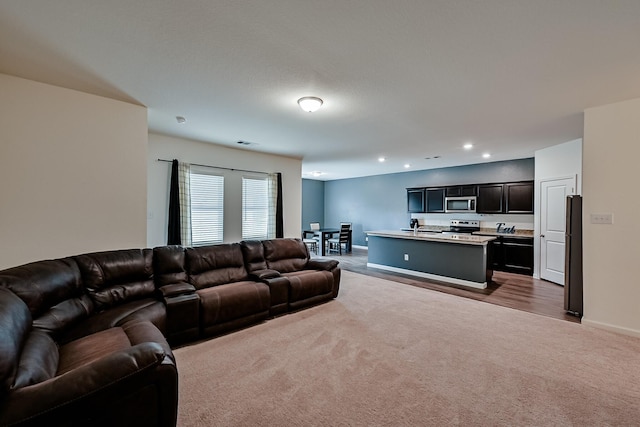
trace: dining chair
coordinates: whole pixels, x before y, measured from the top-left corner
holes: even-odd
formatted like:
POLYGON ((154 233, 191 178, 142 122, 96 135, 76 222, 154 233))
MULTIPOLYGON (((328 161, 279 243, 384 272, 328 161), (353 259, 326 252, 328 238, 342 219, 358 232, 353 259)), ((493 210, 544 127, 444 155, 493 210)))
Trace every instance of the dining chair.
POLYGON ((350 238, 351 227, 351 223, 341 223, 339 237, 335 238, 328 239, 329 247, 329 252, 339 252, 340 255, 342 255, 342 245, 345 244, 345 252, 347 251, 348 245, 350 238))
MULTIPOLYGON (((309 238, 306 237, 306 233, 303 237, 303 241, 308 247, 310 251, 314 251, 317 256, 318 254, 319 242, 320 236, 316 233, 314 233, 313 237, 309 238)), ((320 222, 314 222, 310 224, 310 230, 315 232, 320 229, 320 222)))

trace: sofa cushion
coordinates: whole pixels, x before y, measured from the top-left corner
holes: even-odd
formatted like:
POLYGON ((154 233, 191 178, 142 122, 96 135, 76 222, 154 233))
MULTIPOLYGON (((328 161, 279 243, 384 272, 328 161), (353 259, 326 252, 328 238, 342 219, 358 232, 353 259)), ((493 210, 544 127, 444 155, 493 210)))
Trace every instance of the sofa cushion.
POLYGON ((153 280, 152 249, 131 249, 102 252, 80 255, 75 258, 81 272, 83 281, 88 293, 95 305, 96 312, 127 302, 152 296, 155 290, 155 286, 153 280))
POLYGON ((155 284, 159 288, 163 286, 188 281, 187 274, 185 269, 186 255, 185 249, 182 246, 174 245, 158 247, 153 249, 153 267, 155 284))
POLYGON ((22 349, 31 329, 31 314, 26 304, 16 295, 6 288, 0 287, 0 398, 10 389, 13 384, 18 367, 18 363, 22 349))
POLYGON ((59 359, 59 354, 57 345, 48 333, 40 330, 33 330, 29 335, 22 352, 13 388, 17 388, 29 386, 49 379, 55 376, 57 370, 59 359))
POLYGON ((0 286, 6 287, 16 294, 26 303, 35 319, 60 302, 80 296, 83 292, 80 271, 72 258, 62 258, 64 259, 40 261, 0 271, 0 286))
POLYGON ((133 320, 147 320, 154 324, 159 330, 164 331, 166 327, 166 307, 162 302, 154 298, 146 298, 125 303, 97 313, 81 322, 75 327, 66 332, 65 334, 59 337, 59 342, 64 343, 101 331, 118 326, 133 320))
POLYGON ((56 375, 61 375, 72 370, 91 363, 112 353, 124 350, 141 343, 148 342, 158 343, 173 361, 173 356, 169 346, 160 331, 149 322, 130 322, 118 327, 110 328, 68 343, 60 347, 60 359, 56 375))
POLYGON ((87 295, 83 295, 80 297, 66 300, 54 306, 37 318, 33 320, 33 324, 34 328, 50 333, 53 337, 57 338, 83 320, 90 316, 93 311, 93 303, 87 295))
POLYGON ((240 242, 246 268, 249 274, 259 270, 267 270, 267 265, 264 256, 264 249, 262 241, 254 240, 248 240, 240 242))
POLYGON ((326 271, 304 270, 303 271, 286 273, 282 274, 290 281, 290 303, 293 303, 321 295, 331 294, 333 291, 333 276, 331 272, 326 271))
POLYGON ((71 342, 60 347, 60 359, 57 371, 57 375, 61 375, 79 367, 90 363, 114 352, 123 350, 131 346, 131 344, 125 332, 119 327, 114 327, 84 337, 71 342))
POLYGON ((273 239, 263 241, 265 259, 267 264, 267 268, 283 273, 298 271, 306 268, 309 258, 308 249, 301 239, 273 239))
POLYGON ((72 258, 62 258, 64 259, 39 261, 8 269, 0 272, 0 285, 8 288, 21 298, 27 305, 32 314, 34 327, 48 332, 56 336, 88 316, 93 312, 93 304, 84 291, 82 280, 78 266, 72 258))
POLYGON ((196 291, 200 298, 201 310, 201 325, 203 328, 260 313, 268 313, 270 305, 270 298, 269 287, 265 284, 257 282, 247 281, 243 281, 203 289, 196 291))
POLYGON ((191 248, 186 248, 186 262, 189 281, 196 289, 200 289, 229 283, 242 281, 247 279, 248 275, 244 265, 244 261, 241 249, 239 243, 233 243, 191 248))

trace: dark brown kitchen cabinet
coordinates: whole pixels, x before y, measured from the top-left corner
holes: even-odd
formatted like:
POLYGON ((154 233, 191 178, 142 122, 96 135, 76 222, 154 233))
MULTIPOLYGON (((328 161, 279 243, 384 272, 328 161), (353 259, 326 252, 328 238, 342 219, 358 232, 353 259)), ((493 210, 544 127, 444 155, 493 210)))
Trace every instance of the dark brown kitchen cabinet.
POLYGON ((445 197, 461 197, 476 196, 476 212, 484 214, 533 214, 534 204, 534 181, 529 181, 517 182, 461 185, 442 187, 407 188, 407 210, 411 213, 445 213, 445 197))
POLYGON ((444 199, 445 195, 445 188, 429 188, 425 190, 426 196, 426 212, 431 213, 441 213, 445 211, 444 199))
POLYGON ((490 242, 490 251, 491 255, 489 265, 492 270, 509 272, 527 275, 533 275, 533 237, 522 237, 500 236, 497 239, 490 242))
POLYGON ((533 238, 524 238, 522 237, 516 238, 506 237, 502 237, 504 271, 529 275, 533 275, 533 238))
POLYGON ((505 203, 505 213, 526 213, 533 214, 534 208, 534 186, 533 182, 522 182, 518 183, 508 183, 504 185, 505 203))
POLYGON ((503 184, 485 184, 477 186, 478 195, 477 196, 477 206, 476 211, 479 213, 503 213, 503 184))
POLYGON ((477 186, 475 185, 463 185, 461 186, 454 186, 446 187, 446 197, 453 197, 472 196, 476 196, 477 186))
POLYGON ((412 188, 407 190, 407 208, 408 212, 413 213, 421 213, 425 212, 425 188, 412 188))
POLYGON ((498 214, 502 213, 511 214, 533 214, 533 195, 534 185, 533 181, 511 183, 487 184, 478 185, 477 213, 483 213, 498 214))

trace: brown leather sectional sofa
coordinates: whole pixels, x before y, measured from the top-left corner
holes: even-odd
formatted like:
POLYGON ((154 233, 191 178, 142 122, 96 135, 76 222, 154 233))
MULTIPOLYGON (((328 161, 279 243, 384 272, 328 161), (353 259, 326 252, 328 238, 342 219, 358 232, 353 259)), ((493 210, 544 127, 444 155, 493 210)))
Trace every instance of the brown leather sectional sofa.
POLYGON ((0 271, 0 425, 101 425, 172 426, 176 425, 178 386, 177 367, 169 344, 220 334, 336 297, 339 289, 340 271, 337 261, 325 259, 311 260, 305 244, 299 239, 274 239, 192 248, 173 246, 92 253, 54 260, 40 261, 0 271))

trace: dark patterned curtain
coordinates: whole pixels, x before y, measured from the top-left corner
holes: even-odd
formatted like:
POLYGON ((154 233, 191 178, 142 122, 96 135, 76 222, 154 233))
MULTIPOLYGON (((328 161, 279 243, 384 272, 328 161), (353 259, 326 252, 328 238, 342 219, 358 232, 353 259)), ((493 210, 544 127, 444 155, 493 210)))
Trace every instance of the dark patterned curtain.
POLYGON ((172 163, 170 186, 169 208, 168 223, 168 236, 167 245, 181 245, 180 214, 180 201, 179 188, 178 161, 174 159, 172 163))
POLYGON ((276 238, 280 238, 284 237, 283 224, 283 213, 282 180, 282 173, 277 173, 277 190, 276 213, 276 238))

